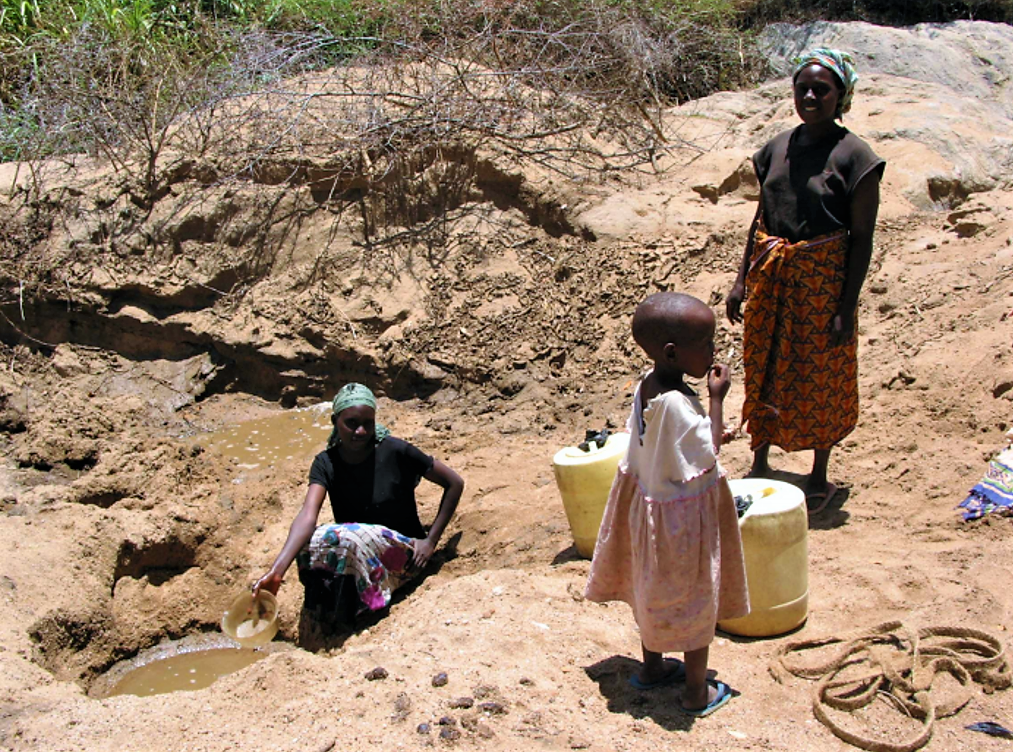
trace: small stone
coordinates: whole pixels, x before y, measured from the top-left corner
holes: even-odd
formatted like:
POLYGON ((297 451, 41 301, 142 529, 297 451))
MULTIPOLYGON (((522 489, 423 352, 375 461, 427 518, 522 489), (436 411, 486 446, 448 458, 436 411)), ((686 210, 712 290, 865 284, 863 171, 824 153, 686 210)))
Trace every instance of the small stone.
POLYGON ((444 740, 449 741, 455 741, 461 738, 461 732, 457 728, 449 727, 444 727, 440 732, 439 737, 444 740))
POLYGON ((450 701, 449 706, 453 709, 466 709, 471 708, 474 704, 474 699, 470 697, 459 697, 450 701))
POLYGON ((718 187, 713 184, 698 184, 691 187, 698 195, 714 204, 718 203, 720 196, 718 187))
POLYGON ((567 586, 567 591, 574 602, 584 602, 584 594, 581 588, 571 582, 567 586))
POLYGON ((986 229, 987 225, 981 222, 973 220, 965 220, 955 224, 954 229, 957 235, 962 238, 968 238, 976 235, 986 229))
POLYGON ((491 727, 483 723, 479 723, 476 727, 475 732, 478 736, 485 739, 489 739, 494 738, 495 734, 491 727))
POLYGON ((433 677, 431 682, 433 687, 441 687, 446 686, 449 680, 446 672, 440 672, 433 677))
POLYGON ((491 685, 478 685, 473 690, 474 697, 481 699, 481 698, 490 697, 496 694, 497 688, 491 685))
POLYGON ((578 750, 590 748, 591 742, 581 737, 571 736, 568 738, 569 748, 578 750))
POLYGON ((423 722, 418 725, 416 730, 418 734, 422 734, 425 735, 430 733, 431 728, 429 723, 423 722))
POLYGON ((373 681, 386 679, 389 675, 386 669, 378 666, 372 669, 365 674, 365 678, 369 681, 373 681))
POLYGON ((410 697, 406 693, 402 692, 395 698, 394 705, 395 711, 400 714, 406 713, 410 710, 412 705, 410 697))
POLYGON ((524 686, 534 686, 534 681, 528 677, 520 677, 519 683, 524 686))
POLYGON ((445 726, 455 726, 456 722, 454 718, 449 716, 443 716, 437 721, 438 725, 445 726))
POLYGON ((496 701, 488 701, 479 704, 478 709, 486 713, 493 715, 502 715, 507 713, 507 710, 504 704, 496 701))

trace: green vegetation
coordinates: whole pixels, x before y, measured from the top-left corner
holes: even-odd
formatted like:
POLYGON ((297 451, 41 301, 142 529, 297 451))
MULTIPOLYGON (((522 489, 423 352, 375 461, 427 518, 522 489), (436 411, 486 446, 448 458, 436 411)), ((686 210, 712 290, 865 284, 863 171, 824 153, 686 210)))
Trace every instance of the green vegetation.
POLYGON ((524 78, 528 84, 552 86, 557 92, 633 104, 661 99, 682 100, 749 82, 754 72, 734 29, 735 4, 723 0, 327 0, 0 0, 0 162, 80 151, 125 159, 123 149, 141 146, 148 154, 162 149, 155 134, 166 131, 171 118, 198 111, 202 103, 255 91, 267 81, 356 59, 420 60, 450 55, 524 78))
POLYGON ((1012 0, 636 0, 0 0, 0 161, 29 159, 83 151, 122 161, 131 150, 160 154, 174 118, 203 116, 228 98, 260 90, 267 82, 352 61, 467 60, 536 87, 547 87, 559 98, 578 97, 604 103, 611 111, 685 100, 754 82, 763 70, 750 42, 753 31, 774 20, 859 19, 898 24, 966 18, 1013 21, 1012 0))
POLYGON ((178 41, 189 37, 196 26, 210 22, 226 24, 239 28, 257 28, 279 30, 304 29, 323 25, 335 34, 368 32, 368 21, 384 9, 383 3, 369 4, 355 0, 0 0, 0 33, 7 37, 6 43, 25 44, 41 35, 67 39, 83 26, 96 26, 116 37, 147 36, 178 41))
MULTIPOLYGON (((91 241, 69 245, 67 253, 125 255, 174 249, 162 232, 165 209, 201 199, 202 191, 174 188, 185 181, 240 191, 264 211, 242 232, 251 274, 272 264, 279 247, 270 234, 281 206, 325 208, 337 218, 352 212, 363 221, 363 244, 378 256, 444 248, 454 229, 454 214, 473 201, 480 180, 495 186, 501 163, 577 181, 599 181, 658 169, 662 157, 698 155, 702 147, 681 136, 679 124, 662 116, 666 106, 759 81, 765 69, 752 39, 766 23, 817 18, 904 23, 971 18, 1011 21, 1013 0, 968 0, 964 3, 842 0, 186 0, 0 0, 0 161, 16 161, 19 200, 0 226, 0 254, 7 278, 32 291, 63 295, 72 285, 49 266, 35 263, 32 248, 50 231, 56 212, 99 211, 102 229, 91 241), (101 175, 102 191, 73 209, 77 188, 56 189, 78 168, 80 177, 101 175), (283 203, 277 185, 292 189, 283 203)), ((546 227, 556 221, 547 205, 546 227)))
POLYGON ((448 18, 466 21, 482 16, 502 15, 509 6, 517 6, 513 17, 553 25, 569 22, 603 4, 627 14, 654 14, 670 18, 693 18, 711 24, 734 28, 775 21, 819 18, 833 20, 862 20, 892 24, 911 24, 926 21, 947 21, 961 18, 1013 22, 1013 0, 737 0, 606 0, 602 2, 574 0, 544 0, 533 2, 502 0, 229 0, 0 0, 0 46, 25 45, 42 36, 67 39, 84 26, 97 26, 114 36, 146 36, 178 41, 189 37, 196 27, 210 22, 229 25, 237 29, 258 29, 278 31, 304 31, 322 29, 336 36, 367 35, 386 27, 401 28, 430 26, 434 32, 442 31, 434 25, 448 18))

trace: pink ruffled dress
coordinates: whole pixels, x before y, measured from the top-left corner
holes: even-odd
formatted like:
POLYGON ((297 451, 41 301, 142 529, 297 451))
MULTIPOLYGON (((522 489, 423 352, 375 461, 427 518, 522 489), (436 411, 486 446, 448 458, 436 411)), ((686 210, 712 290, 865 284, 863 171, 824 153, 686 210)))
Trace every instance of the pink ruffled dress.
POLYGON ((713 447, 710 420, 698 399, 673 390, 656 396, 643 411, 638 387, 628 425, 632 437, 626 457, 620 464, 603 517, 585 595, 594 602, 623 601, 631 606, 645 646, 653 652, 690 651, 709 646, 718 620, 745 616, 749 611, 745 567, 734 499, 713 447))

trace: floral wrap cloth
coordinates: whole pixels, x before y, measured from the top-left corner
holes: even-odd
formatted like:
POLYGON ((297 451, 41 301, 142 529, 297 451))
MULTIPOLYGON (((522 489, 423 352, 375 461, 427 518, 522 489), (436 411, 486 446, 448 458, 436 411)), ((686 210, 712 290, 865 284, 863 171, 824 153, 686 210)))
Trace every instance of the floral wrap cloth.
POLYGON ((1006 515, 1013 515, 1013 449, 1006 449, 990 461, 984 477, 972 489, 968 497, 957 506, 963 510, 962 515, 964 520, 973 520, 994 512, 1006 515))
POLYGON ((311 570, 337 576, 349 575, 354 577, 360 601, 369 610, 379 610, 389 605, 392 592, 413 577, 419 571, 413 566, 414 540, 382 525, 353 523, 326 524, 317 527, 309 542, 297 555, 297 565, 300 571, 311 570))

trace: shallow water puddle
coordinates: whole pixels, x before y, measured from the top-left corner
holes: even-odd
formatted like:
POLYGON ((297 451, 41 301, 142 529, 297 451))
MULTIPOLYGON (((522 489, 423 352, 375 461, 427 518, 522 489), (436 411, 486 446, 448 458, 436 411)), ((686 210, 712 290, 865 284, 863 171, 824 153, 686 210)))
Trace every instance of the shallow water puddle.
POLYGON ((259 419, 244 422, 197 438, 197 443, 236 460, 241 468, 254 469, 269 465, 274 462, 311 457, 323 449, 331 430, 330 415, 330 403, 323 403, 311 407, 297 409, 259 419))
POLYGON ((234 648, 220 648, 207 650, 199 650, 153 661, 129 671, 111 688, 106 696, 112 696, 130 694, 144 697, 164 693, 202 689, 210 685, 220 677, 239 670, 265 657, 268 653, 252 649, 234 648))
POLYGON ((200 633, 172 641, 164 642, 116 664, 92 683, 88 692, 89 696, 97 699, 121 695, 135 695, 143 697, 171 692, 203 689, 221 677, 240 670, 273 653, 292 649, 292 645, 282 642, 272 642, 260 649, 240 648, 234 641, 219 633, 200 633))

